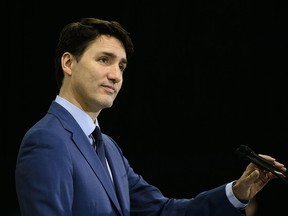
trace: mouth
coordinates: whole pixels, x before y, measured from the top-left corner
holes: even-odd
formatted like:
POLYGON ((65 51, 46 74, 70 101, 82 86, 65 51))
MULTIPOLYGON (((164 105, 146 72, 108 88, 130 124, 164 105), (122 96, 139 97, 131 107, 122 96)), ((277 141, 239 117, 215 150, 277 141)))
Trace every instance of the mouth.
POLYGON ((104 85, 102 86, 107 93, 111 94, 115 94, 116 92, 115 88, 112 86, 108 85, 104 85))

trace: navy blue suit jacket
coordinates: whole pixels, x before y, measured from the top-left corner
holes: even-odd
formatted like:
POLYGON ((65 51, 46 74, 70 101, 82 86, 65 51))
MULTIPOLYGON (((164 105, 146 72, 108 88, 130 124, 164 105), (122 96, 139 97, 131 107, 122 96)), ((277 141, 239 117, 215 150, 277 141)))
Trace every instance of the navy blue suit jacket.
POLYGON ((156 187, 149 184, 138 174, 133 171, 116 142, 107 135, 103 134, 107 152, 107 157, 113 176, 115 189, 101 166, 98 158, 87 137, 69 112, 56 102, 52 102, 47 114, 26 133, 21 144, 16 165, 16 191, 22 216, 103 216, 122 215, 127 216, 131 215, 146 216, 179 216, 185 215, 198 216, 236 216, 245 215, 244 211, 240 211, 234 208, 228 200, 225 193, 225 184, 216 188, 202 193, 191 199, 177 199, 165 197, 156 187))

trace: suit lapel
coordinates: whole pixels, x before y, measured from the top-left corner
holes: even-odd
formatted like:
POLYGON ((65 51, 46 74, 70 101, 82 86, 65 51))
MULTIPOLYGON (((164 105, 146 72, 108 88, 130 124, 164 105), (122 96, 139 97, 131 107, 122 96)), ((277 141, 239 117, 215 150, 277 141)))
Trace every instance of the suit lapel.
POLYGON ((101 183, 110 199, 118 210, 121 216, 122 214, 119 202, 118 202, 114 187, 111 181, 105 172, 104 168, 102 167, 101 162, 92 146, 84 133, 78 124, 69 112, 61 106, 55 102, 50 106, 49 112, 53 113, 54 115, 58 116, 62 123, 64 128, 72 133, 72 140, 88 163, 101 183))
POLYGON ((102 185, 105 189, 108 195, 120 213, 121 209, 118 201, 117 198, 114 187, 109 176, 107 176, 106 172, 101 164, 101 162, 97 155, 95 151, 87 139, 84 135, 84 139, 74 134, 73 139, 79 150, 85 158, 90 165, 94 172, 97 176, 100 181, 102 185))
POLYGON ((129 201, 130 203, 129 196, 129 189, 128 182, 125 180, 123 176, 127 176, 125 167, 123 165, 123 158, 119 155, 119 151, 117 149, 115 152, 115 146, 110 139, 106 137, 106 135, 103 136, 104 141, 106 144, 106 151, 107 149, 106 156, 111 170, 113 174, 113 178, 116 192, 117 192, 118 200, 123 210, 124 209, 129 209, 129 201))

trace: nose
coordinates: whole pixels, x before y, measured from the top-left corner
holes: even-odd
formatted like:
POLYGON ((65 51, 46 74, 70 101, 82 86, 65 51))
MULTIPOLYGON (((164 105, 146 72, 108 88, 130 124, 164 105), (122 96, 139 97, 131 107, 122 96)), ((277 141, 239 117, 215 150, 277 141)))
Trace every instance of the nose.
POLYGON ((112 65, 110 68, 108 75, 108 79, 113 81, 113 83, 117 83, 121 81, 122 79, 123 71, 120 70, 119 65, 112 65))

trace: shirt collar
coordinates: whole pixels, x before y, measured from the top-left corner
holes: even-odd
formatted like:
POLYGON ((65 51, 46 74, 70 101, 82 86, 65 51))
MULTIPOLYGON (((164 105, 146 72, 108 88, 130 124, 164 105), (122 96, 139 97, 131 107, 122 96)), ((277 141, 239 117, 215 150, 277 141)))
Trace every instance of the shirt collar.
POLYGON ((90 116, 85 112, 76 106, 65 99, 58 95, 57 95, 55 99, 55 103, 56 102, 65 108, 74 118, 86 135, 88 137, 89 137, 91 133, 92 133, 96 126, 99 126, 97 119, 96 120, 96 124, 95 124, 90 116))

